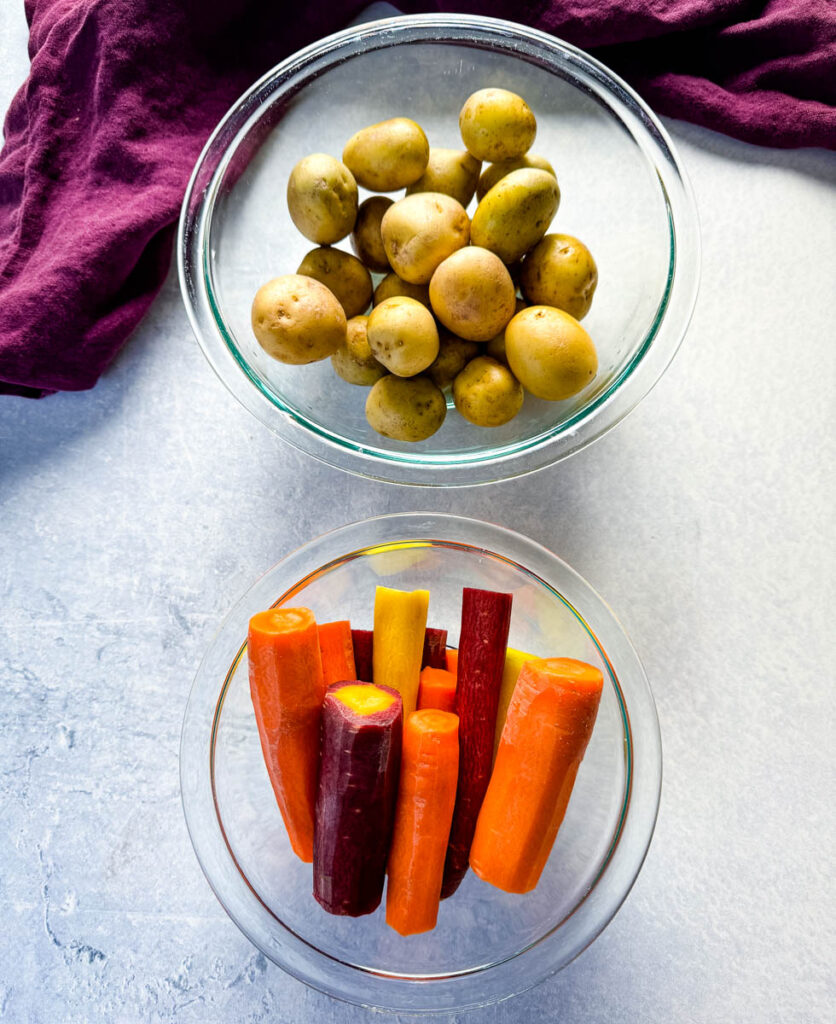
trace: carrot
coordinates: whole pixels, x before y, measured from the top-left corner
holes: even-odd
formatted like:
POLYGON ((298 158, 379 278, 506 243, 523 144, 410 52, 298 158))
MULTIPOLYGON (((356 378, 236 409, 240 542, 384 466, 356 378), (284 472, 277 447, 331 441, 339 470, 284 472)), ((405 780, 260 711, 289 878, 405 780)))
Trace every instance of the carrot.
POLYGON ((436 709, 454 713, 456 696, 456 676, 447 670, 427 666, 421 670, 417 705, 419 709, 436 709))
POLYGON ((430 627, 426 627, 422 659, 422 668, 429 666, 436 668, 446 668, 446 660, 445 656, 448 632, 447 630, 430 627))
POLYGON ((378 586, 376 590, 374 614, 373 659, 373 683, 395 688, 402 696, 404 717, 415 711, 424 644, 429 595, 425 589, 408 592, 378 586))
POLYGON ((521 669, 507 715, 493 772, 479 815, 470 854, 470 865, 480 878, 507 892, 526 893, 536 886, 547 861, 566 810, 578 770, 594 726, 604 680, 598 668, 565 657, 526 662, 521 669))
POLYGON ((458 655, 459 653, 457 648, 447 648, 445 652, 445 657, 446 669, 455 675, 457 675, 458 669, 458 655))
POLYGON ((326 687, 336 682, 356 680, 356 675, 354 653, 351 628, 348 619, 321 624, 318 628, 319 641, 324 681, 326 687))
POLYGON ((508 709, 520 671, 524 663, 528 661, 537 660, 536 656, 510 648, 506 652, 498 705, 493 756, 495 760, 508 709))
POLYGON ((371 682, 373 675, 373 632, 368 630, 351 629, 356 677, 362 681, 371 682))
POLYGON ((306 863, 313 860, 314 813, 318 767, 321 708, 325 691, 316 622, 312 612, 305 608, 275 608, 255 614, 250 620, 247 644, 250 688, 263 754, 270 779, 294 852, 306 863))
POLYGON ((455 801, 458 773, 458 719, 456 715, 433 708, 411 713, 404 727, 402 765, 393 836, 389 855, 386 912, 386 923, 403 936, 432 930, 436 925, 447 845, 455 801))

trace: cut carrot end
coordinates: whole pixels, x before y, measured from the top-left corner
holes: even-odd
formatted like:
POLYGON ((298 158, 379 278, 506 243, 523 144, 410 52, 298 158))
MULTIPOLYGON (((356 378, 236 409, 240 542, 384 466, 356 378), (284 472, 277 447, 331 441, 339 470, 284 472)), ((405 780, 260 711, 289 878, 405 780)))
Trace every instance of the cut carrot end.
POLYGON ((603 682, 603 676, 600 670, 596 667, 578 660, 569 658, 550 658, 546 659, 533 659, 530 663, 539 671, 556 678, 564 679, 594 687, 601 687, 603 682))
POLYGON ((265 635, 278 635, 299 630, 311 625, 315 625, 315 619, 311 610, 306 608, 272 608, 257 613, 251 617, 249 625, 251 631, 256 631, 265 635))
POLYGON ((356 714, 363 715, 372 715, 388 709, 396 699, 394 695, 370 683, 357 683, 343 686, 333 692, 334 697, 340 701, 356 714))
POLYGON ((408 722, 410 730, 446 734, 452 734, 457 733, 459 725, 459 719, 457 715, 450 712, 429 708, 413 712, 409 717, 408 722))

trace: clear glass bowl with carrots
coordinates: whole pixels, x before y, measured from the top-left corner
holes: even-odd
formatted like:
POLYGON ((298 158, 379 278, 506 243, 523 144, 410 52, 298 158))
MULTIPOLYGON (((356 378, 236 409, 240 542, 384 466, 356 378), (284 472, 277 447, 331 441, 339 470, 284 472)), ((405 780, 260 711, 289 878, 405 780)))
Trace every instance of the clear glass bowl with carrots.
POLYGON ((655 824, 661 776, 661 749, 654 705, 639 659, 607 606, 584 581, 553 553, 509 530, 462 517, 419 513, 378 517, 328 533, 288 556, 254 584, 228 616, 203 660, 186 711, 180 752, 184 811, 197 856, 213 889, 234 921, 269 958, 299 979, 338 998, 400 1012, 453 1011, 497 1001, 535 984, 566 965, 602 931, 625 898, 642 864, 655 824))

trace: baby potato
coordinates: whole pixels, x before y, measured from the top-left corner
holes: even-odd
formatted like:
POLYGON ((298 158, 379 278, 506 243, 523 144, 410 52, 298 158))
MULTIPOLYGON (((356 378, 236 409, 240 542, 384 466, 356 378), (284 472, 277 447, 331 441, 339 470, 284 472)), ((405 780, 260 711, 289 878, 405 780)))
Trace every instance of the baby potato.
POLYGON ((484 248, 469 246, 451 255, 437 268, 430 282, 430 299, 433 311, 443 325, 455 334, 469 341, 487 341, 503 329, 514 314, 516 298, 514 285, 506 268, 496 255, 484 248))
POLYGON ((392 192, 411 184, 419 179, 427 167, 429 156, 429 144, 423 131, 417 123, 405 117, 396 117, 364 128, 353 135, 344 148, 343 161, 355 177, 359 184, 370 190, 380 192, 392 192))
POLYGON ((321 247, 311 251, 304 257, 297 270, 297 274, 308 276, 323 283, 337 298, 343 307, 346 317, 351 318, 366 311, 371 301, 373 288, 371 276, 365 266, 354 255, 328 247, 321 247))
POLYGON ((265 351, 278 361, 288 364, 306 364, 323 359, 333 354, 346 339, 347 324, 344 311, 338 300, 326 286, 311 277, 292 274, 270 280, 259 289, 254 299, 251 312, 251 322, 256 339, 265 351))
POLYGON ((426 372, 432 381, 441 389, 448 387, 471 359, 477 355, 479 347, 476 343, 460 338, 444 330, 440 335, 438 355, 426 372))
MULTIPOLYGON (((485 354, 507 365, 507 359, 505 345, 505 328, 500 333, 488 341, 485 347, 485 354)), ((516 298, 515 315, 527 306, 527 303, 522 299, 516 298)))
POLYGON ((560 193, 555 177, 545 171, 529 167, 509 172, 483 198, 475 211, 471 227, 471 238, 473 245, 485 247, 495 253, 507 264, 514 263, 543 238, 558 208, 560 193))
POLYGON ((412 298, 421 303, 429 309, 430 308, 429 289, 427 284, 416 284, 402 280, 395 272, 389 272, 380 282, 374 292, 374 306, 379 305, 387 299, 399 296, 406 296, 412 298))
POLYGON ((425 440, 439 429, 446 417, 446 402, 440 389, 428 378, 424 376, 407 379, 389 375, 376 382, 368 394, 365 407, 366 417, 372 428, 382 435, 397 440, 415 442, 425 440))
POLYGON ((445 194, 457 200, 463 207, 467 207, 475 192, 482 164, 466 151, 445 148, 431 147, 427 168, 419 179, 407 188, 407 195, 424 192, 435 192, 445 194))
POLYGON ((291 218, 299 231, 308 239, 320 245, 332 244, 347 236, 353 228, 357 214, 358 194, 356 181, 346 166, 327 154, 317 153, 304 158, 297 163, 291 172, 287 187, 287 202, 291 218))
POLYGON ((429 310, 418 301, 408 297, 402 296, 389 299, 372 309, 367 327, 368 342, 374 357, 392 373, 400 377, 410 377, 420 373, 432 364, 439 352, 439 338, 435 321, 429 310))
POLYGON ((383 215, 394 201, 385 196, 372 196, 363 201, 359 207, 355 224, 351 237, 351 244, 354 251, 368 269, 378 272, 388 272, 390 269, 383 244, 380 227, 383 215))
POLYGON ((531 168, 545 171, 556 178, 555 170, 549 161, 540 156, 528 153, 523 156, 513 159, 490 164, 482 173, 477 184, 476 193, 479 202, 496 183, 512 171, 527 168, 531 168))
POLYGON ((455 251, 467 245, 470 238, 470 221, 462 205, 450 196, 434 192, 426 192, 408 196, 396 202, 386 212, 380 225, 387 258, 394 271, 405 281, 420 284, 427 283, 440 263, 455 251))
POLYGON ((468 363, 453 381, 453 397, 456 408, 463 417, 475 425, 485 427, 498 427, 508 422, 519 412, 525 396, 522 386, 507 366, 488 356, 479 356, 468 363))
POLYGON ((528 307, 513 317, 505 332, 506 353, 510 369, 525 388, 538 398, 555 401, 566 399, 583 389, 595 376, 598 364, 596 350, 591 338, 578 321, 565 311, 550 306, 538 305, 528 307))
POLYGON ((350 384, 365 386, 370 386, 385 375, 387 371, 375 358, 368 343, 367 334, 368 316, 356 316, 348 320, 346 340, 331 356, 331 361, 337 375, 350 384))
POLYGON ((507 90, 499 88, 485 88, 474 93, 467 99, 459 115, 460 132, 466 148, 478 160, 495 162, 513 159, 526 153, 533 143, 536 133, 536 120, 530 108, 520 96, 507 90))
POLYGON ((522 290, 532 304, 554 306, 567 312, 580 321, 589 311, 597 284, 598 276, 596 264, 590 252, 584 244, 575 237, 564 234, 547 234, 526 257, 522 265, 521 280, 522 290))

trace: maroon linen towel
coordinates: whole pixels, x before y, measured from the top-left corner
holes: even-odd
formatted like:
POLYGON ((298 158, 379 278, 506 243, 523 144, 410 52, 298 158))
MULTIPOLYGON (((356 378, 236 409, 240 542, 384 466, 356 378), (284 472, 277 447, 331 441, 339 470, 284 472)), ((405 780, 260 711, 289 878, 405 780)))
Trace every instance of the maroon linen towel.
MULTIPOLYGON (((26 0, 32 70, 9 109, 0 161, 0 392, 36 397, 58 391, 91 388, 146 311, 166 276, 179 205, 193 164, 211 130, 228 107, 253 80, 292 51, 344 25, 365 7, 364 0, 297 1, 267 0, 26 0)), ((836 146, 836 4, 831 0, 509 0, 428 3, 405 1, 400 9, 470 12, 504 17, 544 29, 592 51, 630 81, 657 110, 766 146, 836 146)))

